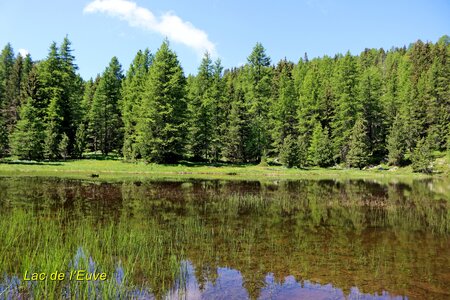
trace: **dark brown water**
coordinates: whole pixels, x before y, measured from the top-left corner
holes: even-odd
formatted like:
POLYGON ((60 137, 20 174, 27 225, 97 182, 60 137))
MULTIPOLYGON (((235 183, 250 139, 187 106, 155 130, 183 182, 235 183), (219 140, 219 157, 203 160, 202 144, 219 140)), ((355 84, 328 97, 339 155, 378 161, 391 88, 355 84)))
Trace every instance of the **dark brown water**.
MULTIPOLYGON (((76 226, 93 226, 92 221, 126 227, 128 232, 146 231, 150 226, 157 227, 170 257, 183 272, 173 278, 163 272, 155 273, 151 269, 167 269, 167 261, 163 260, 148 267, 136 257, 129 281, 140 288, 140 298, 237 299, 403 299, 450 299, 450 198, 448 181, 413 181, 409 183, 395 182, 312 180, 260 182, 256 181, 204 181, 200 180, 106 183, 92 183, 70 180, 34 178, 0 178, 0 218, 10 218, 8 222, 13 223, 17 210, 28 219, 51 220, 53 214, 64 215, 61 227, 62 232, 72 220, 90 220, 76 226)), ((125 267, 132 250, 124 249, 113 259, 120 259, 125 267)), ((5 265, 0 267, 0 272, 10 274, 23 269, 5 265)), ((91 253, 110 255, 100 247, 92 244, 91 253)), ((19 254, 16 265, 27 265, 26 259, 19 254)), ((136 249, 152 247, 140 240, 136 249)), ((7 255, 6 245, 0 245, 0 255, 7 255)), ((4 223, 0 223, 0 234, 7 230, 4 223)))

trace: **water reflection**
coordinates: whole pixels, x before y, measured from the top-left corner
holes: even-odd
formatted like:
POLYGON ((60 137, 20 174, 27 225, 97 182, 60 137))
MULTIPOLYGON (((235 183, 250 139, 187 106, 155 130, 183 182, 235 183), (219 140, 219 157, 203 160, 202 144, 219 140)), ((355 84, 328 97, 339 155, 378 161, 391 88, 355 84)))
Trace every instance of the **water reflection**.
MULTIPOLYGON (((360 292, 357 287, 352 287, 347 294, 342 289, 334 287, 331 283, 323 285, 306 280, 299 282, 292 276, 285 277, 281 282, 276 280, 273 274, 267 274, 263 282, 264 286, 261 290, 258 299, 309 299, 313 300, 346 299, 350 300, 355 299, 362 300, 409 299, 406 297, 392 295, 384 291, 379 294, 368 294, 360 292)), ((217 277, 214 282, 208 282, 201 284, 197 281, 194 268, 190 262, 183 262, 186 264, 188 276, 186 285, 182 289, 178 288, 173 289, 167 296, 172 299, 178 298, 189 299, 249 299, 250 297, 243 284, 243 278, 240 272, 236 270, 228 268, 217 268, 217 277)))
POLYGON ((31 268, 47 268, 48 256, 60 259, 51 268, 66 268, 79 246, 83 247, 102 269, 115 274, 118 263, 122 264, 127 284, 141 292, 140 298, 154 297, 158 299, 183 295, 191 298, 278 299, 388 299, 400 295, 414 299, 449 299, 450 269, 450 194, 448 181, 381 182, 362 180, 310 180, 265 182, 251 181, 207 181, 201 180, 106 183, 44 178, 0 178, 0 235, 3 240, 0 244, 0 274, 18 275, 31 268), (40 251, 34 251, 38 244, 40 251))

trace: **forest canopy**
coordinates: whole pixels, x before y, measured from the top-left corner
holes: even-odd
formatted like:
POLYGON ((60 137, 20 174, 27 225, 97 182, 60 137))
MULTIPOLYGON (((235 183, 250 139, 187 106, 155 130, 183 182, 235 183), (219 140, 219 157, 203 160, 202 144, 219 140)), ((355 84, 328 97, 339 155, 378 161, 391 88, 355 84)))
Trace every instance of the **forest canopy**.
POLYGON ((182 159, 206 162, 259 163, 269 160, 291 167, 328 166, 338 164, 361 168, 369 164, 384 162, 397 166, 412 163, 413 170, 426 171, 431 151, 444 151, 450 147, 450 37, 444 36, 435 43, 418 41, 406 47, 383 49, 366 49, 358 55, 348 53, 311 59, 306 54, 296 63, 284 59, 274 64, 262 44, 257 43, 249 55, 245 65, 225 70, 219 59, 213 61, 208 53, 204 55, 196 75, 186 76, 176 54, 166 39, 154 53, 147 49, 138 51, 126 73, 116 57, 112 58, 105 70, 95 78, 85 81, 79 75, 70 41, 66 36, 60 45, 51 43, 46 59, 34 62, 31 56, 16 54, 10 44, 5 45, 0 55, 0 157, 11 156, 29 160, 80 158, 87 152, 116 153, 128 161, 141 160, 158 163, 174 163, 182 159))

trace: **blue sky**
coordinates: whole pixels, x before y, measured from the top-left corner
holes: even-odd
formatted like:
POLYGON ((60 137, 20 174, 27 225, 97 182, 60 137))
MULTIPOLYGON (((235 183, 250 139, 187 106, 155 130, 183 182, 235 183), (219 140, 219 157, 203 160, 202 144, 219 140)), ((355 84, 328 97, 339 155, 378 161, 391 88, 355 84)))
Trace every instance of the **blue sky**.
POLYGON ((285 57, 296 62, 307 51, 309 58, 351 51, 354 55, 369 47, 389 49, 393 46, 404 46, 419 39, 436 42, 443 34, 450 35, 450 1, 417 1, 395 0, 387 1, 289 0, 270 1, 266 0, 173 0, 157 1, 147 0, 43 0, 39 1, 21 0, 1 0, 0 5, 0 48, 10 41, 15 50, 29 51, 35 60, 45 58, 51 41, 60 43, 67 33, 72 42, 80 74, 87 79, 103 71, 113 55, 117 56, 125 71, 138 50, 148 47, 154 54, 166 35, 179 57, 186 74, 196 73, 202 54, 206 50, 221 58, 225 68, 243 64, 256 42, 261 42, 274 63, 285 57))

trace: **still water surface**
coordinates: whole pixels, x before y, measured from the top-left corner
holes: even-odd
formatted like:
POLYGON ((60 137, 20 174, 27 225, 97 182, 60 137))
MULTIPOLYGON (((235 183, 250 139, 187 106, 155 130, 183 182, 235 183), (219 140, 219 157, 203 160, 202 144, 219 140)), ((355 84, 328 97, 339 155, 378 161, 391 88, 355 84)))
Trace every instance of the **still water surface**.
MULTIPOLYGON (((248 299, 450 299, 450 203, 449 182, 434 180, 412 181, 408 183, 355 180, 239 181, 197 180, 106 183, 46 178, 0 178, 0 236, 3 241, 0 246, 0 278, 3 282, 3 290, 7 290, 6 281, 14 275, 20 278, 25 270, 55 270, 72 264, 77 249, 90 259, 89 265, 111 273, 111 280, 118 280, 118 267, 124 274, 120 279, 134 298, 248 299)), ((18 288, 16 295, 33 295, 32 287, 18 288)), ((68 292, 62 283, 52 287, 52 293, 68 292)))

